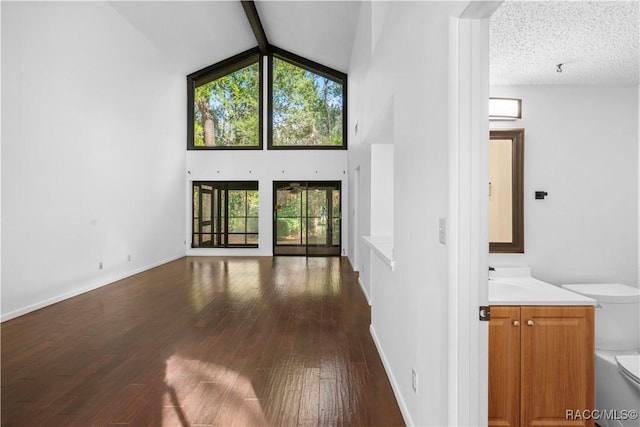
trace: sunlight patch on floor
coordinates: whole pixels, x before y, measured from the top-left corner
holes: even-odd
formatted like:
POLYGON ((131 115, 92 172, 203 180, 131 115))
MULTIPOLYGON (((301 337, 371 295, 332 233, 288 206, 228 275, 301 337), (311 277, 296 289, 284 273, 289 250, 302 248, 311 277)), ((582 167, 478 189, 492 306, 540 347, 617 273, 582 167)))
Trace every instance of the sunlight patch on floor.
POLYGON ((208 425, 241 426, 255 426, 268 425, 261 403, 257 397, 250 381, 244 376, 223 366, 198 360, 192 360, 173 355, 166 362, 165 384, 166 388, 163 398, 163 426, 188 426, 201 424, 208 425))

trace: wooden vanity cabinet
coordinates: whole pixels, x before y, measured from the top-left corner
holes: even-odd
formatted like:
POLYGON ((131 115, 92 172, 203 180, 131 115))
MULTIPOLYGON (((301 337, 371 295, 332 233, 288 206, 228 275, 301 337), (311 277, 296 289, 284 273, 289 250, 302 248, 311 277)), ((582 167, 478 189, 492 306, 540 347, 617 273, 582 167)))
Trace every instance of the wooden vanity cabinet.
POLYGON ((492 306, 489 324, 489 330, 488 401, 489 426, 520 427, 521 344, 520 306, 492 306))
POLYGON ((594 407, 594 308, 590 306, 492 306, 489 328, 489 426, 527 427, 532 426, 581 426, 594 427, 594 420, 584 416, 567 419, 567 411, 592 411, 594 407))

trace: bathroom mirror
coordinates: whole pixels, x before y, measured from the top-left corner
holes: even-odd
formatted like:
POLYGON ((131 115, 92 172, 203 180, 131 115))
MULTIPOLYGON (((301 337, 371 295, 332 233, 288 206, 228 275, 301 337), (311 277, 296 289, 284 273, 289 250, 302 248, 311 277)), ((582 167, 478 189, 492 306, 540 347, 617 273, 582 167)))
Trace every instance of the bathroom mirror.
POLYGON ((491 130, 489 148, 489 253, 524 253, 524 208, 523 185, 524 147, 524 129, 510 129, 506 130, 491 130))

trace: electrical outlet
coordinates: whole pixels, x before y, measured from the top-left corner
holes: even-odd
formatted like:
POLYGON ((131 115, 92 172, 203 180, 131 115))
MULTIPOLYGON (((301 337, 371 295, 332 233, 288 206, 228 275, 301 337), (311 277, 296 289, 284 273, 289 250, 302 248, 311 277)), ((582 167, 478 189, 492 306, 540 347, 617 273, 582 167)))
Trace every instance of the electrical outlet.
POLYGON ((102 270, 103 268, 103 262, 101 262, 103 261, 99 262, 99 270, 102 270))
POLYGON ((412 369, 412 387, 414 391, 415 394, 418 394, 418 376, 415 370, 416 369, 412 369))

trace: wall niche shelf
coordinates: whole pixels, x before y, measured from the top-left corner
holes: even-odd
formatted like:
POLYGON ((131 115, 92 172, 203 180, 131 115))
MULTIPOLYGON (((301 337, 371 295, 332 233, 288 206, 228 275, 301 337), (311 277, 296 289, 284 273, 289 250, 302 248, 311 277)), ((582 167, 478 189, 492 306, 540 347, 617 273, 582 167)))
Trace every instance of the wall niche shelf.
POLYGON ((362 236, 362 239, 373 251, 393 272, 395 265, 393 258, 393 237, 385 236, 362 236))

